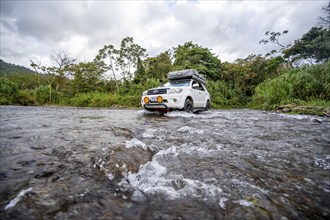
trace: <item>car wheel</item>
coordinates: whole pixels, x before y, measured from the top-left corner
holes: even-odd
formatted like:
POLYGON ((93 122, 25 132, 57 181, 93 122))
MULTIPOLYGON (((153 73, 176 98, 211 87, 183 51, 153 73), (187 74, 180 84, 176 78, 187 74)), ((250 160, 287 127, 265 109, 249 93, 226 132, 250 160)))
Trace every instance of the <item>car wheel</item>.
POLYGON ((207 100, 206 107, 205 106, 205 111, 209 111, 211 109, 211 105, 209 100, 207 100))
POLYGON ((193 104, 192 100, 188 98, 189 99, 186 99, 184 107, 184 111, 188 112, 189 113, 193 112, 193 104))

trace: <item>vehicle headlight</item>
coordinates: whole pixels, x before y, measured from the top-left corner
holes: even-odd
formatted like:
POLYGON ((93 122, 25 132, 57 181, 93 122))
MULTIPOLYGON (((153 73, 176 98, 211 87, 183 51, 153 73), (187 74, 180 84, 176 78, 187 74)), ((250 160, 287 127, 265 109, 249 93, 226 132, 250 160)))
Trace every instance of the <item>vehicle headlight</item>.
POLYGON ((162 103, 163 101, 163 97, 162 96, 158 96, 156 100, 157 100, 158 103, 162 103))
POLYGON ((146 96, 147 95, 147 91, 145 91, 141 94, 144 96, 146 96))
POLYGON ((146 97, 143 99, 144 103, 148 104, 150 101, 151 100, 147 97, 146 97))
POLYGON ((172 88, 174 89, 169 89, 168 94, 176 94, 181 93, 183 89, 179 88, 172 88))

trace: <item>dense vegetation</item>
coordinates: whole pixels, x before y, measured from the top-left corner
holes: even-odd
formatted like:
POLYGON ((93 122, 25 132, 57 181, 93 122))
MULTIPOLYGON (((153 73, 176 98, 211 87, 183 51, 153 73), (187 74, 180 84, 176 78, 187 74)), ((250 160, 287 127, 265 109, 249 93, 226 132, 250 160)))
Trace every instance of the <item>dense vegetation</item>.
POLYGON ((256 55, 252 54, 243 59, 237 59, 234 63, 223 62, 208 48, 189 42, 165 51, 154 57, 148 57, 146 50, 134 43, 133 38, 127 37, 123 39, 119 48, 109 44, 100 49, 98 54, 93 61, 78 63, 62 50, 57 51, 51 55, 54 66, 46 67, 31 61, 31 66, 34 71, 14 65, 8 64, 1 60, 0 83, 0 104, 41 105, 60 105, 102 107, 140 107, 140 98, 143 91, 149 88, 158 86, 161 80, 165 81, 168 71, 192 68, 196 69, 207 77, 213 108, 251 107, 261 109, 275 109, 280 105, 293 103, 299 105, 318 105, 330 107, 330 31, 329 24, 325 23, 329 26, 314 27, 291 45, 286 46, 280 43, 281 38, 289 31, 277 32, 266 32, 266 38, 259 43, 272 43, 279 48, 265 55, 256 55))
POLYGON ((315 103, 318 105, 325 106, 329 105, 330 95, 330 60, 328 62, 322 65, 316 65, 309 67, 290 69, 286 70, 282 75, 274 79, 268 79, 258 85, 255 91, 255 95, 253 96, 252 105, 258 108, 269 109, 273 109, 282 104, 298 104, 315 103))

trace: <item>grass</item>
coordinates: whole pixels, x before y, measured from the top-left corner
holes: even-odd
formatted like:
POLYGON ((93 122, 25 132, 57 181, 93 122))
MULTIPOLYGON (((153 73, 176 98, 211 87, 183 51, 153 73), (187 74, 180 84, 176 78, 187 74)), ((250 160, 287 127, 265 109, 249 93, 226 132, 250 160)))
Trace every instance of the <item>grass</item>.
POLYGON ((277 108, 282 105, 290 104, 314 106, 329 107, 330 93, 330 60, 326 64, 316 65, 299 69, 289 69, 282 75, 274 79, 269 79, 257 86, 255 94, 252 98, 252 102, 250 103, 250 107, 258 109, 272 110, 277 108))

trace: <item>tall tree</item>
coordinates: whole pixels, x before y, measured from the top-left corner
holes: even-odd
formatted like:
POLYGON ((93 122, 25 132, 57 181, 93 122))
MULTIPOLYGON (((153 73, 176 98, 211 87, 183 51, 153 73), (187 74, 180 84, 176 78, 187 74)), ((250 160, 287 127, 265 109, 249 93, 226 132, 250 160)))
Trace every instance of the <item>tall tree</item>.
POLYGON ((146 81, 146 72, 142 62, 140 58, 138 58, 136 72, 135 70, 134 79, 134 83, 139 84, 137 83, 142 83, 146 81))
POLYGON ((70 57, 68 52, 65 50, 61 48, 57 49, 57 50, 52 52, 51 56, 51 60, 54 66, 49 69, 54 72, 54 80, 56 84, 56 90, 58 90, 60 86, 64 84, 66 78, 70 76, 72 72, 71 69, 76 59, 70 57))
POLYGON ((330 0, 327 6, 322 7, 322 11, 325 15, 324 17, 320 16, 319 18, 318 16, 319 24, 322 27, 330 28, 330 0))
POLYGON ((191 68, 196 69, 202 74, 203 74, 211 79, 216 80, 219 78, 221 70, 221 62, 216 55, 213 54, 210 49, 200 46, 191 42, 187 42, 183 45, 180 45, 174 49, 174 56, 175 60, 173 65, 175 69, 179 70, 180 69, 187 69, 191 68))
POLYGON ((99 68, 95 62, 81 62, 73 67, 74 77, 72 81, 72 88, 73 86, 74 93, 87 92, 96 91, 102 89, 102 86, 104 81, 102 77, 103 71, 99 68))
POLYGON ((237 75, 235 83, 235 87, 239 87, 242 92, 246 95, 249 96, 253 95, 256 86, 268 78, 275 78, 280 74, 279 71, 284 61, 282 57, 279 56, 268 59, 259 55, 250 54, 247 58, 243 59, 239 59, 235 61, 235 64, 239 64, 235 74, 237 75))
POLYGON ((330 29, 326 28, 318 27, 312 27, 307 33, 303 35, 300 39, 296 40, 294 44, 290 47, 283 51, 284 57, 290 59, 295 62, 299 61, 306 60, 311 64, 315 62, 320 63, 326 62, 330 57, 330 29))
POLYGON ((289 32, 288 30, 284 30, 283 32, 277 32, 271 31, 273 32, 267 31, 265 34, 266 38, 259 41, 259 44, 266 44, 271 43, 276 45, 279 46, 279 49, 275 49, 266 54, 266 57, 271 56, 278 53, 291 46, 292 45, 285 45, 280 41, 280 37, 289 32))
POLYGON ((143 59, 147 56, 146 53, 146 49, 143 48, 137 44, 133 43, 133 38, 131 37, 125 37, 121 42, 121 44, 119 52, 119 56, 117 60, 116 59, 116 64, 120 67, 122 76, 123 76, 124 80, 131 80, 133 77, 134 70, 137 66, 137 63, 139 59, 143 59))
POLYGON ((30 59, 31 64, 30 65, 35 71, 35 72, 49 75, 50 76, 48 81, 49 93, 49 101, 51 104, 52 100, 52 85, 55 84, 55 89, 57 90, 62 86, 63 86, 68 76, 72 75, 72 68, 76 59, 70 57, 68 53, 68 52, 63 49, 58 49, 57 51, 53 51, 51 55, 51 60, 53 64, 53 66, 49 67, 43 66, 40 62, 36 63, 34 60, 30 59))
POLYGON ((133 42, 133 37, 125 37, 121 42, 120 48, 116 49, 113 45, 106 45, 101 49, 100 49, 98 54, 95 58, 95 62, 97 63, 99 67, 105 71, 110 71, 115 82, 119 73, 124 80, 130 80, 133 78, 133 74, 137 66, 138 59, 143 60, 146 56, 146 50, 133 42))
POLYGON ((150 78, 161 79, 166 79, 167 75, 168 72, 172 70, 172 65, 169 51, 166 51, 161 53, 155 57, 150 57, 145 60, 144 63, 145 68, 146 72, 146 77, 150 78))
POLYGON ((280 70, 283 66, 284 61, 282 57, 278 56, 273 58, 266 58, 260 55, 251 54, 247 57, 243 59, 238 59, 233 63, 223 63, 223 70, 221 73, 221 81, 224 81, 228 88, 235 89, 240 92, 245 96, 252 96, 257 85, 264 81, 265 79, 270 78, 275 78, 280 74, 280 70))
POLYGON ((112 77, 115 81, 117 80, 116 73, 118 70, 118 68, 116 66, 116 61, 118 58, 118 51, 114 46, 110 44, 111 45, 105 45, 101 50, 100 48, 99 52, 95 58, 94 61, 100 69, 104 72, 110 71, 112 73, 112 77))

